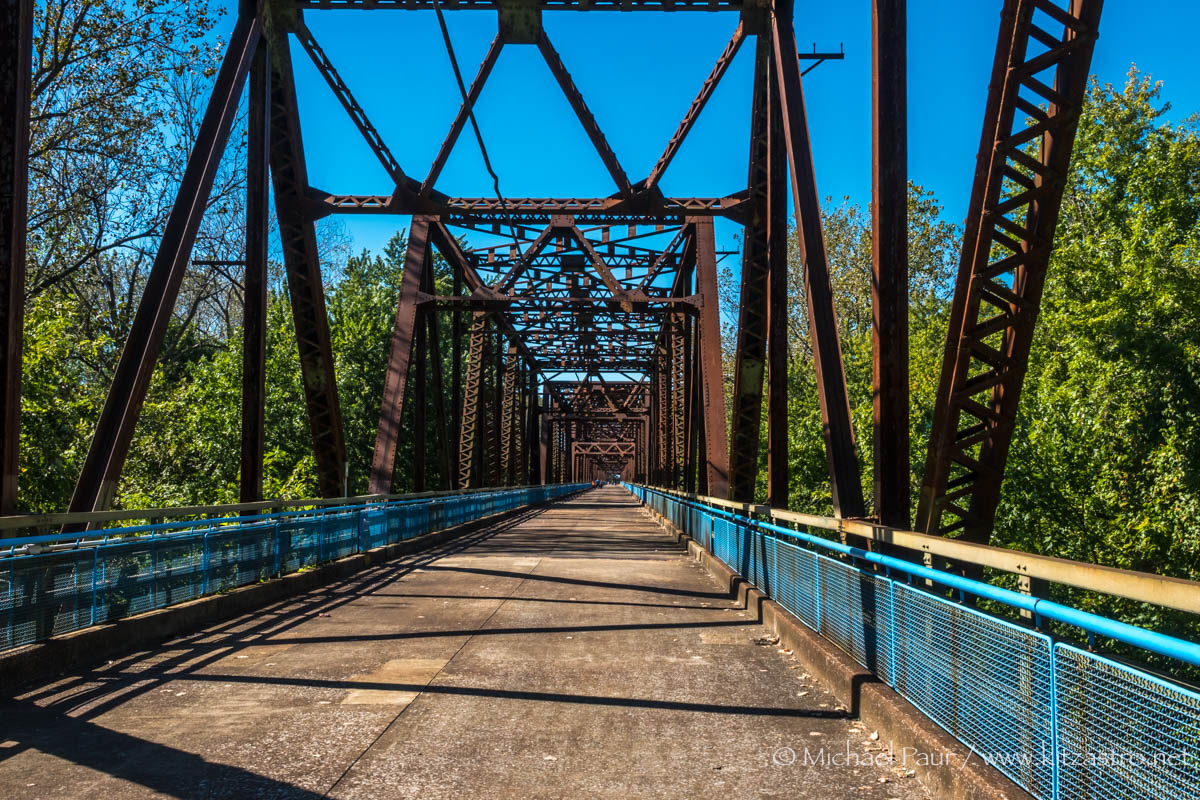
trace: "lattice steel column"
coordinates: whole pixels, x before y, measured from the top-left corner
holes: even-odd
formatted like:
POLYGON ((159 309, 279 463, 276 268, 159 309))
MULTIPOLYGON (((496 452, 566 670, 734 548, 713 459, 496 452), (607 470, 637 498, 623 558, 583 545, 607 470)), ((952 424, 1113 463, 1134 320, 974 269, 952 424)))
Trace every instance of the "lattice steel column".
POLYGON ((918 514, 918 529, 943 535, 961 531, 962 538, 983 542, 990 537, 1057 222, 1102 8, 1101 0, 1008 0, 1005 5, 984 126, 980 159, 972 195, 918 514), (1053 79, 1045 83, 1045 71, 1053 70, 1053 79))
POLYGON ((458 488, 474 488, 481 484, 471 482, 475 470, 483 376, 483 362, 488 323, 486 312, 477 312, 473 316, 463 388, 464 394, 463 398, 458 465, 458 488))
POLYGON ((671 377, 672 460, 672 487, 683 488, 688 439, 686 407, 686 363, 685 340, 682 320, 674 314, 670 323, 671 377))
POLYGON ((515 458, 514 447, 519 431, 515 430, 516 423, 517 401, 518 359, 515 346, 509 344, 505 358, 502 385, 502 399, 500 413, 500 455, 499 472, 501 482, 509 486, 512 482, 512 470, 515 458))

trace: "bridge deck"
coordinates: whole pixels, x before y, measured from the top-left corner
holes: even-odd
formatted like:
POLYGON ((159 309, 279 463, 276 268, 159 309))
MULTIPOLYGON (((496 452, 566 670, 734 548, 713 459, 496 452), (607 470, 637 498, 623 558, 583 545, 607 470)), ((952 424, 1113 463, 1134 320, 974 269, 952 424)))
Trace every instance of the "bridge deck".
POLYGON ((877 763, 880 748, 794 660, 769 642, 765 631, 643 514, 623 489, 605 487, 427 553, 371 569, 351 579, 109 664, 87 674, 58 680, 0 704, 0 793, 7 797, 275 797, 279 798, 660 797, 923 798, 916 781, 877 763), (838 764, 804 765, 805 748, 814 759, 821 750, 838 764))

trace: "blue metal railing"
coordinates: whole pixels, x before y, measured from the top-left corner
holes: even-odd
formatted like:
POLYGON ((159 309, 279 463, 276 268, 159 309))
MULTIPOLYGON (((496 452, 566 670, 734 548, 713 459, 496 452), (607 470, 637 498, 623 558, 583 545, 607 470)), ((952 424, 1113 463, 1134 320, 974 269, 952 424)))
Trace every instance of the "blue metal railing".
POLYGON ((963 594, 984 598, 1048 619, 1074 626, 1086 634, 1110 637, 1187 664, 1200 665, 1200 645, 1001 588, 740 515, 646 487, 625 484, 636 497, 775 600, 814 631, 830 640, 993 766, 1039 800, 1200 798, 1200 692, 925 590, 919 584, 930 581, 963 594))
POLYGON ((257 515, 162 523, 69 534, 56 534, 0 540, 0 652, 41 641, 53 635, 84 628, 273 578, 368 550, 575 492, 586 487, 585 483, 508 489, 430 498, 409 499, 257 515))

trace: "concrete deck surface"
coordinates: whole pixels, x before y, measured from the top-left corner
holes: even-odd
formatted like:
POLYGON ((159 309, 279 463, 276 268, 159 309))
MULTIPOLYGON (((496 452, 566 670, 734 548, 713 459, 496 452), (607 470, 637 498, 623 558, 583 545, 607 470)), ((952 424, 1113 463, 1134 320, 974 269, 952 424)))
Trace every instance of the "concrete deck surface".
POLYGON ((883 742, 874 740, 695 563, 618 486, 595 490, 422 554, 370 569, 354 578, 64 679, 0 700, 0 798, 650 798, 924 798, 916 780, 886 762, 883 742))

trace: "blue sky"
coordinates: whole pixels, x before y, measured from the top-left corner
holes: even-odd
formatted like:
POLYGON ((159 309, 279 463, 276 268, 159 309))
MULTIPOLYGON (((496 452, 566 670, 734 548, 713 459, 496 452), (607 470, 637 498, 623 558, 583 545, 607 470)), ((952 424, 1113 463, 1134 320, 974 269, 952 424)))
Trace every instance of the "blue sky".
MULTIPOLYGON (((544 26, 631 179, 643 178, 653 165, 736 26, 737 14, 581 13, 546 13, 544 26)), ((965 215, 999 17, 1001 0, 909 0, 909 178, 935 191, 948 219, 957 222, 965 215)), ((423 178, 461 101, 432 12, 308 11, 306 22, 409 175, 423 178)), ((505 197, 609 195, 615 188, 534 46, 507 46, 475 110, 505 197)), ((865 203, 870 199, 870 26, 868 1, 797 0, 797 38, 801 48, 846 49, 845 61, 825 63, 806 78, 805 87, 820 194, 865 203)), ((1163 97, 1174 105, 1170 117, 1177 121, 1200 109, 1194 34, 1200 20, 1200 4, 1173 0, 1108 0, 1092 69, 1102 82, 1123 83, 1131 62, 1165 84, 1163 97)), ((745 187, 753 43, 744 46, 661 185, 669 195, 722 195, 745 187)), ((387 193, 389 180, 303 51, 293 43, 310 182, 334 192, 387 193)), ((446 14, 460 65, 468 85, 496 30, 493 11, 462 11, 446 14)), ((451 195, 490 196, 493 189, 468 129, 445 168, 437 187, 451 195)), ((406 217, 345 218, 356 247, 378 250, 395 229, 408 226, 406 217)), ((719 227, 720 246, 733 248, 736 225, 719 227)))

